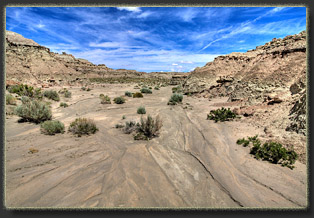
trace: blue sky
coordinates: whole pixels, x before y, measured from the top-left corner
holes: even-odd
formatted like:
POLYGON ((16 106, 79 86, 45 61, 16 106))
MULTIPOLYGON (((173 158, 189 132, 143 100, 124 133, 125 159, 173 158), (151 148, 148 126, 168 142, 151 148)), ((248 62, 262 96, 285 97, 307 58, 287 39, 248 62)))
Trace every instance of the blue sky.
POLYGON ((189 72, 195 68, 203 66, 217 56, 235 52, 245 52, 276 38, 282 38, 287 35, 296 34, 306 29, 306 7, 300 7, 127 7, 6 7, 6 29, 16 32, 58 53, 64 52, 72 54, 76 57, 86 59, 95 64, 106 64, 109 68, 120 69, 132 69, 145 72, 164 71, 189 72))

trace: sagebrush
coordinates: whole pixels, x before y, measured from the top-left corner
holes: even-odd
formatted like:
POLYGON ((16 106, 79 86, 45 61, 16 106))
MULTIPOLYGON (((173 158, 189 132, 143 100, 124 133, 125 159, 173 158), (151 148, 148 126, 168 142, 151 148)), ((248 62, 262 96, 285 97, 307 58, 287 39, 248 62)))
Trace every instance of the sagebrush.
POLYGON ((137 110, 137 114, 146 114, 146 110, 144 106, 140 106, 137 110))
POLYGON ((138 124, 136 129, 137 133, 134 137, 135 140, 148 140, 159 135, 159 132, 162 126, 162 122, 159 116, 157 116, 154 120, 149 114, 146 119, 142 117, 141 118, 140 123, 138 124))
POLYGON ((45 90, 43 93, 44 97, 45 97, 52 100, 57 101, 61 100, 60 99, 59 95, 56 91, 52 90, 45 90))
POLYGON ((176 105, 177 103, 181 103, 183 99, 183 95, 182 94, 174 93, 171 97, 168 102, 168 105, 176 105))
POLYGON ((58 133, 64 133, 64 124, 62 122, 54 120, 48 120, 50 121, 46 121, 42 123, 41 124, 41 129, 40 129, 43 134, 52 135, 54 135, 58 133))
POLYGON ((82 118, 78 118, 70 124, 68 131, 78 136, 79 137, 83 135, 87 135, 96 133, 97 130, 98 132, 98 127, 97 129, 96 125, 92 119, 82 118))
POLYGON ((121 96, 119 97, 114 98, 114 102, 117 104, 121 104, 125 103, 125 99, 121 96))
POLYGON ((51 120, 52 116, 51 110, 49 106, 45 103, 37 100, 31 100, 28 98, 22 98, 22 105, 16 107, 15 110, 15 114, 21 117, 23 119, 22 120, 31 122, 38 123, 48 120, 51 120))
POLYGON ((16 98, 10 94, 6 94, 6 104, 9 105, 16 105, 16 98))

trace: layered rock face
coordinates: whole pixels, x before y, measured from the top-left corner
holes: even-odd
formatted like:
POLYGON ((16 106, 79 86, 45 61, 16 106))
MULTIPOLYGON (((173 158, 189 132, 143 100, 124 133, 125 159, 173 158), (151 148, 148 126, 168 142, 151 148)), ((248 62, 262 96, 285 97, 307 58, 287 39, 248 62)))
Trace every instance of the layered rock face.
POLYGON ((6 31, 6 79, 31 84, 43 84, 48 81, 52 81, 58 83, 68 83, 70 82, 88 78, 103 77, 101 78, 110 77, 142 77, 146 75, 146 73, 133 70, 128 70, 122 69, 116 70, 109 68, 103 64, 96 65, 84 59, 74 57, 73 55, 64 53, 58 54, 50 51, 50 49, 40 45, 30 39, 26 39, 21 35, 10 31, 6 31))
POLYGON ((223 85, 219 82, 219 78, 226 77, 231 77, 233 82, 232 83, 224 84, 223 87, 227 90, 230 85, 229 91, 233 93, 233 99, 235 96, 242 97, 248 97, 249 94, 245 94, 241 93, 242 88, 238 86, 248 87, 253 84, 262 90, 268 90, 272 88, 284 87, 288 88, 306 72, 306 33, 304 31, 296 35, 288 36, 283 39, 276 39, 245 53, 239 53, 235 52, 227 55, 217 57, 213 62, 209 62, 203 67, 195 69, 183 85, 185 93, 198 93, 210 88, 219 87, 223 85), (245 81, 248 85, 244 85, 245 81))
MULTIPOLYGON (((276 117, 280 117, 283 121, 278 127, 299 133, 305 134, 306 130, 306 32, 302 31, 301 33, 280 39, 274 39, 270 42, 256 48, 245 53, 233 53, 215 58, 214 62, 209 62, 203 67, 194 70, 183 84, 184 93, 191 93, 199 97, 211 98, 219 96, 228 97, 228 101, 240 104, 241 110, 237 109, 239 111, 250 116, 256 111, 260 110, 264 115, 270 121, 276 117)), ((259 124, 271 126, 271 123, 261 120, 259 124)), ((251 121, 255 122, 257 118, 253 116, 251 121)))

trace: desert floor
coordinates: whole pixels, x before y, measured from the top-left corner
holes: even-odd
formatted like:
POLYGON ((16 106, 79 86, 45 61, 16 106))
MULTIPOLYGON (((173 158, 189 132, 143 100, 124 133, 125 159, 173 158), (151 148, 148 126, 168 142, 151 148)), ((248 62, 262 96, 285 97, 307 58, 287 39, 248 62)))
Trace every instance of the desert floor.
POLYGON ((137 92, 132 85, 109 84, 102 87, 95 88, 88 92, 75 88, 69 88, 73 98, 60 100, 69 104, 67 108, 59 107, 60 102, 52 103, 53 119, 62 121, 67 129, 70 123, 79 117, 93 118, 99 130, 95 135, 77 137, 68 132, 51 136, 40 134, 40 125, 29 123, 18 123, 19 116, 8 116, 5 125, 6 142, 5 153, 5 207, 99 207, 103 208, 120 207, 142 208, 146 207, 177 208, 182 207, 209 208, 258 207, 290 208, 307 206, 307 170, 305 165, 297 161, 293 170, 264 161, 256 160, 249 152, 249 148, 236 144, 237 139, 261 133, 262 130, 238 121, 218 123, 206 119, 210 110, 218 108, 219 103, 226 102, 226 98, 218 98, 211 101, 185 96, 181 105, 172 106, 166 105, 172 93, 170 87, 163 87, 159 90, 153 90, 153 94, 144 94, 144 98, 127 98, 126 104, 100 104, 99 93, 107 94, 112 98, 123 95, 125 91, 137 92), (148 141, 135 141, 131 135, 125 134, 119 129, 115 128, 115 124, 123 124, 127 121, 139 121, 141 115, 136 113, 139 106, 146 106, 146 112, 154 117, 158 114, 164 123, 159 137, 148 141), (31 153, 29 149, 38 149, 38 153, 31 153), (121 119, 124 114, 126 119, 121 119))

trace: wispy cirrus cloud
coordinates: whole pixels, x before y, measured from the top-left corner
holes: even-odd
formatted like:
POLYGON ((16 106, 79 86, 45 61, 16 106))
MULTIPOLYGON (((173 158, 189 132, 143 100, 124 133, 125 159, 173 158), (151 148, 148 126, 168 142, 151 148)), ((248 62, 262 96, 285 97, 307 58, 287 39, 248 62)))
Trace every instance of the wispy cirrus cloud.
POLYGON ((134 12, 141 12, 141 9, 138 7, 117 7, 117 9, 122 10, 124 10, 134 12))
POLYGON ((41 45, 49 47, 53 51, 71 53, 77 57, 87 59, 96 64, 104 64, 112 68, 128 68, 143 71, 179 71, 186 72, 196 67, 204 65, 218 55, 225 54, 235 51, 245 51, 270 40, 290 34, 295 34, 305 29, 306 23, 305 8, 299 7, 245 7, 166 7, 58 7, 7 7, 6 16, 6 28, 21 34, 27 38, 30 38, 41 45))
POLYGON ((276 13, 286 9, 285 7, 279 7, 272 9, 261 15, 256 17, 255 19, 247 21, 237 24, 237 27, 233 27, 233 29, 228 33, 215 40, 212 41, 201 49, 200 51, 207 49, 208 47, 217 42, 222 40, 227 39, 237 34, 244 33, 252 30, 252 24, 265 17, 271 16, 272 15, 276 13))

